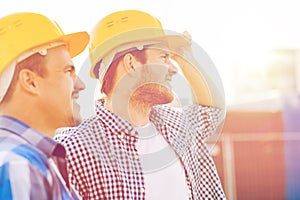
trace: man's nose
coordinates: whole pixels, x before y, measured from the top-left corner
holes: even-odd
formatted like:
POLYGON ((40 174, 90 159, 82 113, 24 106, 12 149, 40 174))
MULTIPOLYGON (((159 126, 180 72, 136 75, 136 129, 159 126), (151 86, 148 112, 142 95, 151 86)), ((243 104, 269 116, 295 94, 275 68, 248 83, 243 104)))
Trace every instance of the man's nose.
POLYGON ((172 75, 177 74, 178 73, 178 69, 177 66, 174 65, 171 61, 170 59, 168 62, 169 67, 168 72, 172 75))
POLYGON ((85 89, 86 87, 82 80, 77 76, 76 76, 75 80, 74 89, 77 93, 78 92, 85 89))

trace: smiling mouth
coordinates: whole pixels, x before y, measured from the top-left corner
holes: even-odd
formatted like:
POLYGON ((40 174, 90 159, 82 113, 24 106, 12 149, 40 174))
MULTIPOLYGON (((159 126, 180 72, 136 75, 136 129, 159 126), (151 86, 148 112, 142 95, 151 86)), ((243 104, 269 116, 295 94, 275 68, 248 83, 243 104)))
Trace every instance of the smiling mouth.
POLYGON ((167 81, 171 82, 172 81, 172 77, 168 75, 167 75, 165 79, 167 81))
POLYGON ((169 89, 171 89, 171 87, 172 77, 166 77, 165 82, 163 85, 169 89))
POLYGON ((75 92, 73 92, 72 95, 72 99, 78 99, 79 97, 79 93, 75 92))

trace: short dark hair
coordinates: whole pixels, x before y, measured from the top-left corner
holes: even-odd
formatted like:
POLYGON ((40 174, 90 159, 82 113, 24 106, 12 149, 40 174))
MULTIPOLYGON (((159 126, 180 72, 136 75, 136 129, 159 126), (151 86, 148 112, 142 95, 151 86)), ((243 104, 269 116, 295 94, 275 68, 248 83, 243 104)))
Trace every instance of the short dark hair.
POLYGON ((44 57, 46 56, 43 56, 38 53, 35 54, 29 57, 18 63, 17 64, 9 87, 3 99, 3 103, 4 101, 8 101, 12 96, 16 88, 16 83, 18 82, 19 76, 18 76, 21 70, 26 69, 30 70, 34 72, 40 76, 43 77, 46 75, 47 71, 45 67, 43 66, 45 58, 44 60, 44 57))
POLYGON ((141 50, 139 50, 136 48, 133 48, 117 53, 114 58, 103 78, 101 89, 101 93, 107 95, 111 93, 114 85, 115 79, 116 70, 119 63, 127 53, 129 53, 133 55, 136 59, 138 61, 142 63, 143 64, 147 63, 146 62, 145 48, 141 50))

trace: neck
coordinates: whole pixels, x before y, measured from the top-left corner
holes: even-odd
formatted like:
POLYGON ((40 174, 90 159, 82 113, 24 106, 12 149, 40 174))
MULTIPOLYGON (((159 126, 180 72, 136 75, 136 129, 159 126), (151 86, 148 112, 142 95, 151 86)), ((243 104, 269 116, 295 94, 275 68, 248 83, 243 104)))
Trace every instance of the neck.
POLYGON ((149 114, 151 110, 152 106, 144 104, 145 103, 141 102, 130 101, 129 106, 129 115, 132 120, 134 125, 137 126, 143 126, 149 123, 149 114))
POLYGON ((39 112, 39 109, 37 109, 27 104, 26 106, 24 105, 15 105, 8 103, 1 103, 0 106, 0 114, 10 116, 17 119, 21 121, 32 128, 33 128, 43 134, 51 138, 54 136, 56 129, 49 124, 45 118, 41 117, 43 114, 39 112))
POLYGON ((126 120, 135 126, 143 126, 149 123, 149 114, 152 106, 146 104, 142 102, 137 101, 130 99, 129 102, 125 101, 116 102, 112 102, 111 98, 107 97, 105 100, 104 106, 109 110, 114 113, 126 120))

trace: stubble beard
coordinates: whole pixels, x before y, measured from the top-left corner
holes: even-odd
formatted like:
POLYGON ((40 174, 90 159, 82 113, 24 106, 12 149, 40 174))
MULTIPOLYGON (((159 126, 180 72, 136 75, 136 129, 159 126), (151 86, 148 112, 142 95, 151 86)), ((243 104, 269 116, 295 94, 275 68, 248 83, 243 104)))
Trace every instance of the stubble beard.
POLYGON ((132 94, 131 98, 130 98, 132 103, 137 106, 134 107, 151 107, 157 105, 167 104, 172 102, 174 98, 173 94, 168 87, 155 83, 147 83, 137 88, 132 94))

